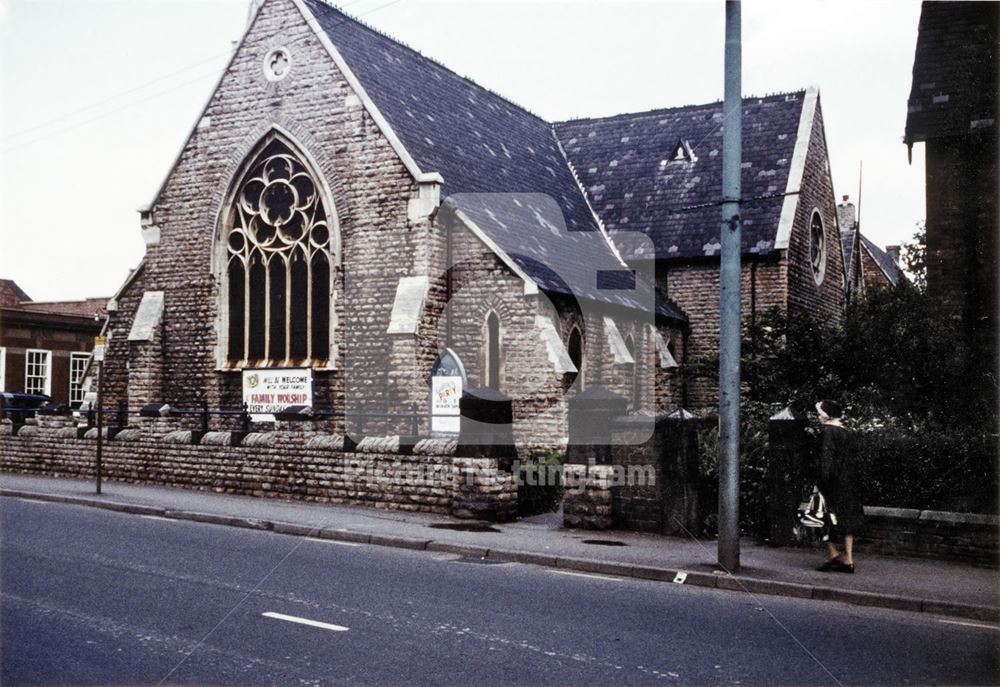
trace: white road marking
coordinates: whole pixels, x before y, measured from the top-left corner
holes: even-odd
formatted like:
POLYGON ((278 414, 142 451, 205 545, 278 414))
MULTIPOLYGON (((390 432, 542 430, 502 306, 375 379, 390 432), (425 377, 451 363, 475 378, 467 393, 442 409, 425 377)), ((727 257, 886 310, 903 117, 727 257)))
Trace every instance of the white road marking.
POLYGON ((616 581, 621 579, 617 577, 607 576, 596 574, 569 571, 557 570, 551 570, 550 572, 557 574, 605 580, 616 581))
POLYGON ((349 630, 347 627, 313 620, 309 619, 272 612, 263 612, 262 616, 269 618, 305 625, 338 632, 345 632, 349 630))
POLYGON ((341 541, 337 540, 316 538, 308 537, 307 540, 317 542, 328 544, 334 544, 342 546, 355 547, 362 546, 361 543, 341 541))
POLYGON ((940 620, 941 623, 959 625, 961 626, 978 628, 989 629, 996 631, 1000 631, 1000 626, 972 622, 948 620, 940 620))

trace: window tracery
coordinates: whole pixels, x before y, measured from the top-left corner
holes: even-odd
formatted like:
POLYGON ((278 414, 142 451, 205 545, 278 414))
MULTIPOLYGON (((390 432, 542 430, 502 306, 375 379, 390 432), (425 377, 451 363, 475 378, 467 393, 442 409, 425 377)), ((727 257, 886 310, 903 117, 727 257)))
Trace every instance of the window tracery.
POLYGON ((249 167, 237 188, 226 235, 228 310, 228 361, 230 365, 324 366, 330 357, 332 272, 331 265, 331 234, 319 185, 313 175, 288 146, 275 139, 266 147, 249 167))

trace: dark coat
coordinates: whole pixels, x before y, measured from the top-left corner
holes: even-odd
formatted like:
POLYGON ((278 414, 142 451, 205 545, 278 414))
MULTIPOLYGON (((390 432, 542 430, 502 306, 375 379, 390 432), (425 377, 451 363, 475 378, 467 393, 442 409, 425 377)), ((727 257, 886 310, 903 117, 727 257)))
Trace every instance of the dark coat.
POLYGON ((857 464, 857 455, 854 434, 845 428, 823 424, 817 485, 827 502, 828 508, 836 515, 837 524, 833 529, 834 533, 844 535, 855 535, 864 525, 864 515, 857 464))

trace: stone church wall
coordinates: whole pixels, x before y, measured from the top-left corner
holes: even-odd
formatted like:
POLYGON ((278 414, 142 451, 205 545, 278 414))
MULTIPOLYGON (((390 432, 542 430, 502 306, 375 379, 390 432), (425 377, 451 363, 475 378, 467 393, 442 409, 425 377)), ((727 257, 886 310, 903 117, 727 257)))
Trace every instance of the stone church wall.
MULTIPOLYGON (((455 442, 427 440, 402 453, 396 438, 367 439, 354 451, 345 451, 342 437, 304 432, 276 432, 247 435, 241 446, 229 446, 229 432, 213 432, 194 445, 189 430, 164 434, 131 428, 103 445, 102 475, 105 479, 139 484, 146 483, 223 493, 360 505, 395 510, 434 513, 459 517, 478 517, 486 514, 508 520, 516 511, 517 488, 514 474, 498 469, 496 459, 455 458, 455 442)), ((9 422, 0 426, 0 471, 93 479, 95 439, 78 437, 76 428, 27 425, 12 437, 9 422)))
MULTIPOLYGON (((211 264, 220 224, 225 221, 230 189, 257 143, 275 126, 288 133, 317 166, 314 171, 328 182, 340 228, 341 252, 334 290, 338 352, 335 371, 316 371, 316 408, 330 409, 344 392, 343 364, 348 350, 356 367, 368 375, 351 383, 384 387, 388 344, 385 331, 398 278, 413 271, 413 244, 420 239, 421 225, 408 221, 407 203, 417 193, 416 184, 310 28, 302 22, 292 2, 269 2, 263 7, 157 198, 149 220, 159 231, 159 243, 148 248, 142 288, 165 291, 162 334, 165 400, 188 407, 204 400, 213 406, 237 407, 240 402, 240 373, 217 371, 217 318, 220 290, 218 267, 211 264), (261 66, 265 53, 281 44, 292 54, 292 67, 286 79, 269 83, 263 76, 261 66)), ((126 320, 135 309, 125 302, 114 317, 113 328, 127 332, 126 320)), ((113 349, 108 360, 120 367, 126 359, 113 349)), ((125 374, 119 369, 108 373, 121 380, 125 374)), ((385 399, 370 399, 384 409, 385 399)))

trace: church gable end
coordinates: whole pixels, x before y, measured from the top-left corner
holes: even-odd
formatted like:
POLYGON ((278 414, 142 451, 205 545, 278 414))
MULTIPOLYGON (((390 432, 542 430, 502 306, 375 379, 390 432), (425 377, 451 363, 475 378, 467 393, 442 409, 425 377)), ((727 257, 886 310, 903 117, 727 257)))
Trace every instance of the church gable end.
MULTIPOLYGON (((412 160, 406 161, 372 115, 295 0, 268 0, 258 11, 150 209, 144 213, 145 232, 158 238, 147 245, 144 288, 164 291, 164 368, 170 371, 172 400, 192 404, 203 399, 216 406, 237 407, 240 402, 240 376, 220 371, 245 365, 307 363, 320 368, 335 367, 347 342, 336 324, 350 308, 363 320, 387 320, 391 298, 363 299, 345 292, 344 264, 352 265, 351 280, 357 292, 380 293, 396 286, 380 274, 378 266, 390 263, 408 269, 415 257, 408 241, 410 199, 419 195, 412 160), (273 206, 267 213, 247 199, 248 184, 269 187, 273 206), (286 161, 290 177, 282 182, 279 171, 260 168, 269 159, 286 161), (315 184, 317 195, 307 202, 304 189, 292 188, 293 177, 315 184), (244 289, 230 288, 238 282, 242 270, 244 289), (332 340, 323 341, 322 329, 332 332, 332 340), (325 280, 329 290, 313 288, 325 280)), ((333 371, 316 374, 316 407, 330 407, 344 380, 333 371)), ((373 331, 356 330, 355 335, 376 343, 352 347, 359 353, 384 362, 386 350, 373 331)))

